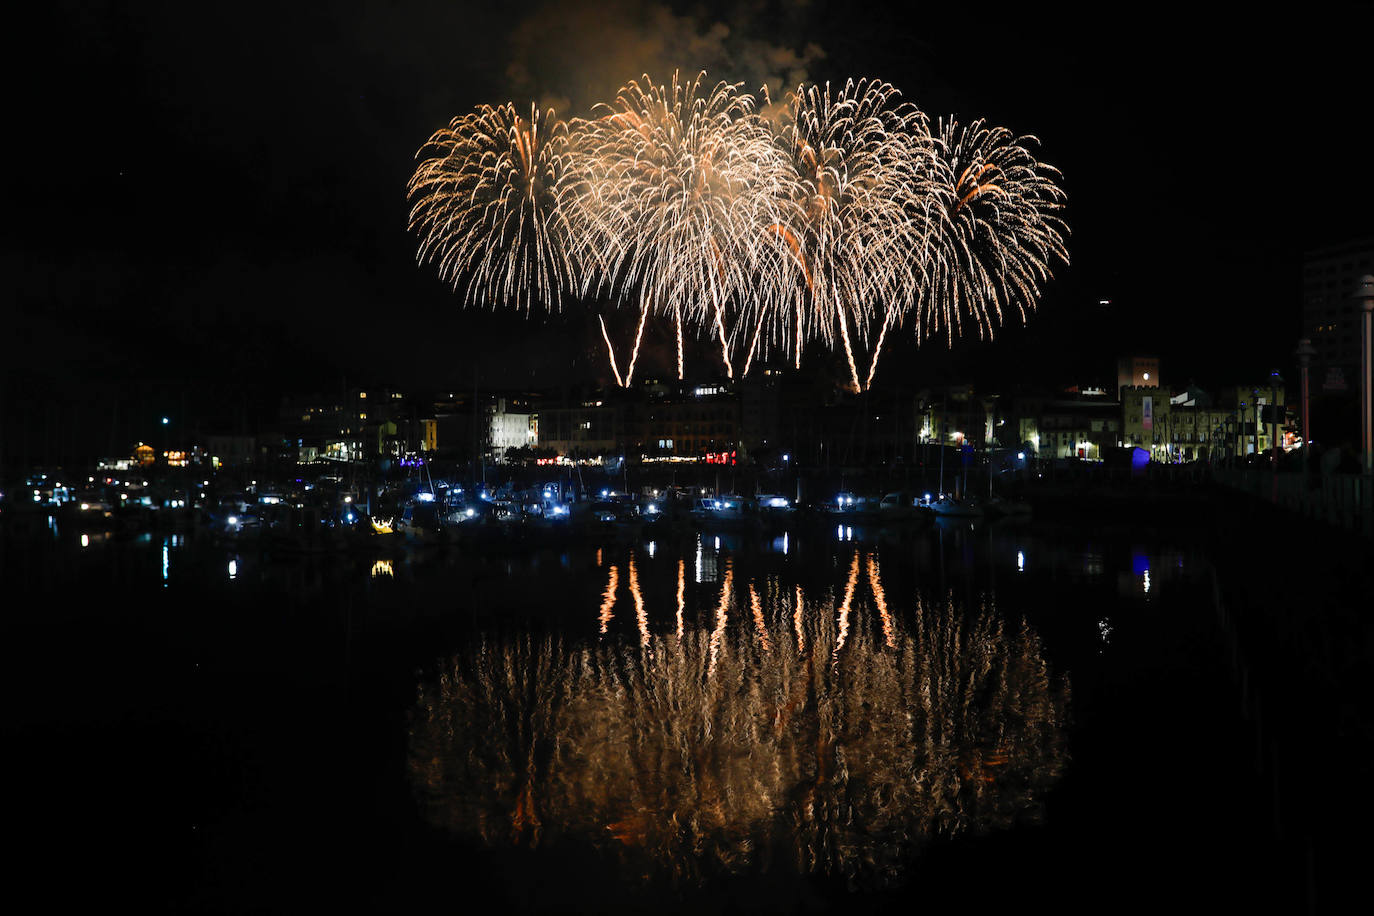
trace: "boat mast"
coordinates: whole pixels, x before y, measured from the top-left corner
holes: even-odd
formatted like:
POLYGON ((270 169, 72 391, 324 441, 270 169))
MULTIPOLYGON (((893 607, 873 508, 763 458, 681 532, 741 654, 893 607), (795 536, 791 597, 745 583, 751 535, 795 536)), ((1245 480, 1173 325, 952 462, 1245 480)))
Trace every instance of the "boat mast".
POLYGON ((947 407, 947 397, 942 396, 942 406, 940 422, 939 445, 940 451, 939 493, 936 496, 941 499, 945 496, 943 491, 945 452, 946 445, 945 440, 945 430, 947 407))

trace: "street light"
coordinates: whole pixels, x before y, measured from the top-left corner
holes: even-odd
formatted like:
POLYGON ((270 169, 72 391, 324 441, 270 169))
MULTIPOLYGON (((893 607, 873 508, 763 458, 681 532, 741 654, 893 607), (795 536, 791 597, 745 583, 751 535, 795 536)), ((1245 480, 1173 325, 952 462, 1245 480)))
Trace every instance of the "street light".
POLYGON ((1374 417, 1372 413, 1374 393, 1371 383, 1371 358, 1374 354, 1371 350, 1371 321, 1374 310, 1374 275, 1366 274, 1360 278, 1359 285, 1352 297, 1361 303, 1361 368, 1362 372, 1360 396, 1363 455, 1363 470, 1367 474, 1374 472, 1374 417))

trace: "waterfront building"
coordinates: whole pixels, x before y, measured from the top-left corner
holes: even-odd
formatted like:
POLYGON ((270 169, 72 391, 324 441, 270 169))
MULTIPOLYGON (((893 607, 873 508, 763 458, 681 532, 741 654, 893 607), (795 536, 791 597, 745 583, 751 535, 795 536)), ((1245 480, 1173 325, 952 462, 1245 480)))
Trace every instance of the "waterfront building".
POLYGON ((489 460, 501 460, 508 450, 535 447, 538 443, 539 415, 531 409, 528 401, 496 396, 486 407, 486 450, 489 460))
POLYGON ((591 457, 620 452, 625 440, 622 421, 623 411, 619 404, 613 403, 609 395, 600 392, 586 394, 575 399, 569 394, 565 394, 561 403, 540 404, 535 438, 539 447, 550 449, 561 455, 573 458, 591 457))
POLYGON ((1310 340, 1315 352, 1311 360, 1310 369, 1313 391, 1340 393, 1357 390, 1360 368, 1360 305, 1352 296, 1362 275, 1374 272, 1374 236, 1306 252, 1303 259, 1302 282, 1302 335, 1310 340))
POLYGON ((1286 392, 1283 385, 1229 386, 1222 394, 1221 404, 1228 412, 1226 443, 1230 454, 1242 456, 1269 452, 1273 447, 1272 435, 1276 425, 1281 447, 1292 447, 1294 426, 1287 412, 1286 392))
MULTIPOLYGON (((212 468, 236 468, 245 467, 254 463, 258 453, 256 436, 212 434, 206 437, 206 449, 212 468)), ((303 457, 297 460, 308 460, 303 457)))
POLYGON ((640 429, 638 439, 644 453, 682 457, 697 457, 734 452, 740 448, 741 430, 740 399, 731 383, 721 381, 682 385, 667 396, 647 403, 643 412, 644 422, 640 429))
POLYGON ((1122 419, 1121 404, 1100 388, 1082 389, 1076 387, 1056 395, 1018 394, 1010 401, 1008 426, 1015 430, 1014 442, 1002 441, 1003 446, 1027 447, 1040 458, 1102 460, 1109 449, 1120 445, 1122 419))

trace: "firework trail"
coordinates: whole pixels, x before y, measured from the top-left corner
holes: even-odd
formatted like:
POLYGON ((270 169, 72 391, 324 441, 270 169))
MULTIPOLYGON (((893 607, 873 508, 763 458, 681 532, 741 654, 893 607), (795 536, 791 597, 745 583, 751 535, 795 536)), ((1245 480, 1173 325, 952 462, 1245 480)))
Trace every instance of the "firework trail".
POLYGON ((562 198, 566 188, 562 175, 567 136, 565 124, 532 106, 528 118, 518 114, 513 103, 497 106, 483 105, 432 135, 416 156, 423 157, 408 183, 410 229, 419 235, 418 262, 436 262, 441 277, 462 293, 465 304, 494 305, 512 303, 528 312, 535 302, 552 311, 576 274, 568 253, 562 198))

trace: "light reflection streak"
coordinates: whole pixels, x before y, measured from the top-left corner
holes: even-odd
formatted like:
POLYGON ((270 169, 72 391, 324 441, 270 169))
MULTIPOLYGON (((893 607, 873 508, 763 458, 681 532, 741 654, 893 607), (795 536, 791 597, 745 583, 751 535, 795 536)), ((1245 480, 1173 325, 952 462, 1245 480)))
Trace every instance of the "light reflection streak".
POLYGON ((609 569, 608 582, 603 594, 603 600, 599 614, 600 633, 604 635, 608 632, 609 624, 613 618, 613 612, 619 575, 617 566, 613 564, 609 569))
POLYGON ((635 606, 637 626, 640 634, 641 646, 647 648, 649 644, 650 638, 648 627, 648 620, 641 591, 639 587, 639 582, 636 561, 632 555, 628 565, 630 590, 635 606))
MULTIPOLYGON (((621 860, 625 873, 692 883, 789 862, 803 873, 841 874, 853 885, 879 886, 900 881, 914 854, 937 837, 984 833, 1039 816, 1042 800, 1064 771, 1068 683, 1051 675, 1038 638, 1025 622, 1006 622, 990 600, 924 594, 894 602, 891 633, 854 621, 839 657, 841 592, 749 587, 755 623, 729 628, 727 613, 739 568, 728 562, 714 629, 651 637, 650 652, 631 656, 611 640, 578 645, 529 635, 475 646, 454 656, 421 690, 410 730, 410 774, 425 819, 493 846, 588 843, 621 860), (794 602, 797 643, 761 644, 753 629, 794 602)), ((855 560, 848 575, 860 604, 855 560)), ((877 584, 878 564, 871 562, 869 581, 877 584)))
POLYGON ((838 636, 834 650, 832 660, 837 661, 840 653, 844 646, 849 632, 849 616, 859 572, 859 558, 857 550, 854 555, 848 581, 845 589, 844 596, 837 613, 838 625, 838 636))
POLYGON ((676 635, 679 641, 682 639, 684 631, 685 589, 685 562, 684 558, 679 558, 677 588, 676 635))
POLYGON ((894 624, 885 599, 885 595, 881 585, 876 558, 870 555, 867 562, 867 570, 875 604, 879 612, 885 644, 890 648, 895 648, 894 624))
POLYGON ((765 652, 771 651, 769 638, 759 597, 752 581, 748 586, 753 617, 757 633, 760 639, 760 643, 765 652))
POLYGON ((370 574, 372 578, 387 577, 394 577, 394 569, 392 561, 388 559, 378 559, 374 563, 371 569, 370 574))
POLYGON ((720 601, 716 611, 716 626, 710 636, 710 659, 707 670, 708 677, 714 674, 719 654, 721 642, 725 634, 728 618, 728 606, 731 599, 733 586, 733 566, 727 558, 725 572, 720 601))

